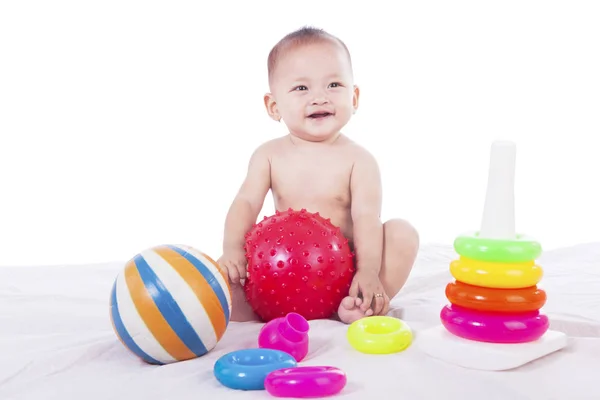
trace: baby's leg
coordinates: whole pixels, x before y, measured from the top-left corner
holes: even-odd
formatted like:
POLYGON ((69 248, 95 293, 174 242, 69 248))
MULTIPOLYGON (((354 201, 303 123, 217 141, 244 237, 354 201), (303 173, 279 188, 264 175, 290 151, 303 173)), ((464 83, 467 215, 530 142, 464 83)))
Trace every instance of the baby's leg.
POLYGON ((242 284, 234 284, 230 282, 231 291, 232 295, 232 308, 231 321, 238 322, 256 321, 260 319, 258 317, 254 312, 249 304, 246 299, 242 284))
MULTIPOLYGON (((382 284, 387 295, 390 300, 397 295, 406 282, 412 269, 419 247, 419 237, 417 232, 414 227, 404 220, 398 219, 388 220, 383 226, 384 230, 384 242, 381 269, 379 275, 382 284)), ((340 305, 337 318, 346 323, 351 323, 365 316, 364 312, 358 307, 361 303, 360 299, 356 302, 352 297, 345 297, 340 305)))
POLYGON ((382 267, 379 276, 387 295, 391 299, 397 295, 406 282, 413 267, 419 248, 419 235, 415 228, 406 221, 399 219, 388 220, 384 225, 384 243, 382 267))

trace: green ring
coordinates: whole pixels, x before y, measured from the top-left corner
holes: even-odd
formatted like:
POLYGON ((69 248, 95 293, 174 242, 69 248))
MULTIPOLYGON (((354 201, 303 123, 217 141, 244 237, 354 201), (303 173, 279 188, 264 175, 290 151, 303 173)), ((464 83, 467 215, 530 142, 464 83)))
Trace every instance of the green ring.
POLYGON ((542 248, 539 242, 530 237, 523 235, 517 235, 514 240, 483 238, 479 237, 477 232, 469 234, 464 234, 457 237, 454 242, 454 250, 461 256, 472 259, 481 261, 500 262, 510 263, 511 262, 526 262, 534 260, 538 258, 542 252, 542 248))

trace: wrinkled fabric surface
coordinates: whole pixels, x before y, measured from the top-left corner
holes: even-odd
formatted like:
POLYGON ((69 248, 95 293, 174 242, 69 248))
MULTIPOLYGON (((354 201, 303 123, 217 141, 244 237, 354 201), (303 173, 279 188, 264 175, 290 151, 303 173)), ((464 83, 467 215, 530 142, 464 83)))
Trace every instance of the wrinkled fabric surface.
MULTIPOLYGON (((265 391, 244 392, 231 390, 220 385, 213 376, 213 363, 221 356, 231 351, 256 346, 260 323, 230 323, 227 332, 215 349, 202 358, 159 367, 144 364, 125 349, 113 332, 109 317, 109 294, 114 278, 125 263, 109 263, 100 265, 7 267, 0 269, 0 400, 102 399, 179 400, 217 399, 262 399, 273 398, 265 391)), ((345 338, 347 326, 335 321, 324 320, 310 321, 310 352, 301 365, 328 365, 340 368, 346 372, 349 384, 337 398, 350 399, 450 399, 520 400, 531 399, 600 399, 600 242, 545 252, 539 260, 545 274, 540 286, 548 292, 548 301, 543 310, 551 319, 551 328, 569 335, 569 346, 563 350, 513 370, 498 372, 474 371, 450 365, 427 356, 414 344, 402 353, 383 356, 364 355, 352 349, 345 338)), ((440 308, 445 304, 444 286, 452 279, 448 269, 449 262, 456 257, 452 247, 429 245, 421 249, 414 271, 405 287, 393 301, 392 315, 402 318, 415 331, 415 344, 421 330, 438 325, 440 308)))

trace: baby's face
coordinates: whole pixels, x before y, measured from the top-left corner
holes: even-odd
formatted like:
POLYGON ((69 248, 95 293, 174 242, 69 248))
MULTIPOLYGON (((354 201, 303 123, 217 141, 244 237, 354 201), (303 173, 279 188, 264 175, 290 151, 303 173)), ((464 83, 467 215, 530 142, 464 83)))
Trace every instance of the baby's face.
POLYGON ((353 83, 351 66, 346 54, 341 47, 333 43, 324 42, 299 47, 291 50, 282 56, 274 72, 271 85, 272 91, 272 110, 276 113, 274 117, 280 116, 292 134, 305 140, 314 141, 325 141, 337 135, 350 119, 358 104, 358 90, 353 83))

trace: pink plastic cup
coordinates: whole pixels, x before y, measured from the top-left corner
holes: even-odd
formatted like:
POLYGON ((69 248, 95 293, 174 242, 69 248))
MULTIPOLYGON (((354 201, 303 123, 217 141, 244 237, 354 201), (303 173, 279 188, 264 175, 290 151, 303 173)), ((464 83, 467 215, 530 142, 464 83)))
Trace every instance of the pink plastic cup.
POLYGON ((309 327, 308 321, 302 316, 296 313, 288 313, 286 316, 274 319, 265 324, 259 333, 258 338, 258 342, 259 348, 265 348, 283 351, 291 355, 299 362, 307 355, 309 347, 309 339, 308 335, 309 327))

